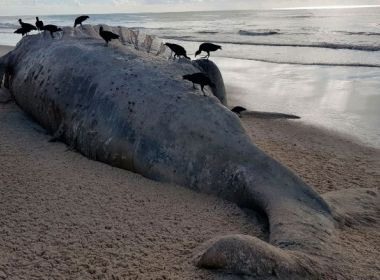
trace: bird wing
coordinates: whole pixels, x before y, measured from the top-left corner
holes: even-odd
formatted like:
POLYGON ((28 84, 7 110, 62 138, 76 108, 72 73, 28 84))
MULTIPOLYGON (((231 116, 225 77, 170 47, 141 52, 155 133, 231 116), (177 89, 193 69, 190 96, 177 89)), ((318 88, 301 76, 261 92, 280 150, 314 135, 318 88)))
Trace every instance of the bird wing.
POLYGON ((113 39, 118 39, 120 36, 114 33, 109 31, 104 31, 107 32, 108 36, 113 39))
POLYGON ((28 23, 24 23, 23 26, 25 29, 36 30, 38 29, 33 25, 28 23))

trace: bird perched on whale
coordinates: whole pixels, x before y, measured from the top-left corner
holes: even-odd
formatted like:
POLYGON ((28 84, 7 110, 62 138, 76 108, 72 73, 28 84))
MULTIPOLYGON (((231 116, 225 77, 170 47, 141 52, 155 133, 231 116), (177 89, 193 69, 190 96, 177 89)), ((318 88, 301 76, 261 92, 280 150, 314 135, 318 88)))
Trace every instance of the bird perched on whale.
POLYGON ((39 17, 36 17, 36 26, 39 31, 42 31, 43 25, 44 27, 43 21, 39 20, 39 17))
POLYGON ((24 30, 24 31, 28 31, 25 33, 28 33, 33 30, 37 30, 37 29, 34 25, 27 23, 25 23, 21 20, 23 19, 20 19, 18 20, 21 26, 24 30))
POLYGON ((83 16, 80 16, 75 19, 74 28, 78 25, 82 25, 80 26, 83 27, 82 23, 90 17, 86 15, 81 15, 83 16))
POLYGON ((201 72, 198 73, 185 75, 184 74, 183 79, 191 81, 193 84, 193 88, 195 89, 195 85, 194 84, 200 84, 202 92, 204 93, 204 97, 205 96, 204 87, 205 86, 207 85, 211 87, 215 87, 215 85, 210 79, 210 78, 203 73, 201 72))
POLYGON ((104 31, 103 27, 101 26, 100 25, 99 33, 102 38, 106 41, 106 45, 108 46, 108 43, 113 39, 118 39, 120 36, 112 32, 108 31, 104 31))
POLYGON ((16 34, 22 34, 22 36, 23 36, 30 32, 32 30, 27 30, 21 27, 22 28, 20 28, 13 32, 16 34))
POLYGON ((42 30, 47 31, 49 31, 52 38, 54 38, 54 35, 52 35, 56 32, 63 31, 60 27, 59 29, 56 25, 46 25, 42 27, 42 30))
POLYGON ((241 106, 237 106, 233 108, 232 107, 231 111, 237 114, 239 117, 240 118, 242 117, 241 113, 244 111, 248 110, 247 109, 241 106))
POLYGON ((199 46, 199 50, 195 52, 195 57, 201 54, 202 51, 206 52, 208 54, 202 58, 207 58, 207 60, 210 56, 210 52, 217 51, 218 49, 222 49, 223 48, 219 45, 218 45, 211 43, 203 43, 199 46))
POLYGON ((187 56, 187 53, 185 49, 181 46, 177 44, 167 43, 163 44, 168 47, 173 53, 174 51, 174 59, 175 59, 177 55, 178 59, 181 55, 182 56, 186 58, 189 59, 191 58, 187 56))

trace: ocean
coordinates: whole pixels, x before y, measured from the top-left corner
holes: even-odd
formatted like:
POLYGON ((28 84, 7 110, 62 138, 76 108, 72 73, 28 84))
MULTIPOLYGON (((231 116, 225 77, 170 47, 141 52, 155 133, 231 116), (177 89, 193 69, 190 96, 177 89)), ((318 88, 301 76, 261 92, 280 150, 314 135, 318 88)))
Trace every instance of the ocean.
MULTIPOLYGON (((201 42, 214 42, 222 45, 224 50, 212 53, 211 59, 217 63, 222 72, 225 82, 230 106, 240 105, 252 110, 288 113, 299 115, 303 122, 319 126, 351 136, 366 145, 380 148, 380 8, 358 8, 356 9, 274 10, 200 12, 91 15, 86 24, 103 24, 141 29, 146 33, 160 36, 164 41, 178 43, 184 46, 192 57, 201 42)), ((18 26, 18 17, 0 17, 0 45, 16 45, 21 37, 12 33, 18 26)), ((72 25, 76 15, 39 16, 44 22, 61 26, 72 25)), ((23 16, 23 21, 35 23, 34 17, 23 16)))

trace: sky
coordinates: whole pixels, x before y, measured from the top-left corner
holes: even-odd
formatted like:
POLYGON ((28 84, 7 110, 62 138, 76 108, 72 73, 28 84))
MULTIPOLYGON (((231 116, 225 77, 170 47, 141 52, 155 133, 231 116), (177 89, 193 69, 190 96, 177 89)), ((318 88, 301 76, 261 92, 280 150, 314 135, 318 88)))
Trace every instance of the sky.
POLYGON ((380 0, 0 0, 0 15, 4 16, 11 15, 30 15, 37 14, 41 15, 48 14, 80 14, 85 13, 89 14, 100 13, 110 13, 163 12, 193 11, 196 10, 234 10, 257 9, 287 8, 306 7, 346 6, 361 5, 380 5, 380 0))

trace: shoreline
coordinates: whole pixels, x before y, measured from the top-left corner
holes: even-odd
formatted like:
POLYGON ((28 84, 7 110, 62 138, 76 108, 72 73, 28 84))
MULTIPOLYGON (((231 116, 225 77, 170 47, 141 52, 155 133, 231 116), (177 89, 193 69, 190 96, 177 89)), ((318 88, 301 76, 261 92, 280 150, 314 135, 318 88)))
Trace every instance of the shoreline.
POLYGON ((227 58, 215 57, 214 61, 221 70, 228 95, 228 102, 231 107, 239 105, 253 111, 268 111, 298 115, 304 123, 335 131, 341 134, 346 134, 357 139, 362 143, 371 147, 380 148, 380 130, 378 124, 378 95, 375 87, 380 84, 377 78, 380 73, 379 69, 364 68, 358 73, 351 67, 319 66, 309 65, 275 64, 264 62, 244 60, 235 61, 227 58), (351 81, 346 76, 355 76, 351 81))

